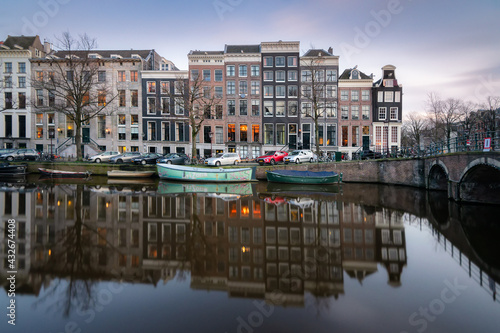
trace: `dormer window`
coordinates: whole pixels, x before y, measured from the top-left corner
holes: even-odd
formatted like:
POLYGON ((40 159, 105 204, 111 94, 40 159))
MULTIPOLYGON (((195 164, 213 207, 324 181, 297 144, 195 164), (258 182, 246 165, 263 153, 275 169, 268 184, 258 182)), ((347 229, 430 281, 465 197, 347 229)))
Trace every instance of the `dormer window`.
POLYGON ((89 56, 90 59, 101 59, 102 57, 102 56, 96 53, 90 53, 89 56))
POLYGON ((353 70, 351 73, 351 79, 359 79, 359 71, 357 70, 353 70))
POLYGON ((136 54, 132 54, 131 57, 132 58, 134 58, 141 59, 140 55, 136 54))
POLYGON ((111 54, 110 58, 113 59, 122 59, 122 56, 117 54, 111 54))

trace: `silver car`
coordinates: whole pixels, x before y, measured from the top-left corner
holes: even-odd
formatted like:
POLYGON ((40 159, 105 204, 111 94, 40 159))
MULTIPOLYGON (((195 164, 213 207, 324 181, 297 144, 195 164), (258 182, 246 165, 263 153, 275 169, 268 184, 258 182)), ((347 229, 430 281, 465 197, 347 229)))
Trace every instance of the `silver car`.
POLYGON ((89 157, 88 161, 98 163, 104 162, 108 162, 112 157, 119 155, 119 152, 113 151, 108 151, 89 157))
POLYGON ((205 165, 210 166, 232 165, 236 165, 241 162, 241 160, 240 156, 236 153, 220 153, 215 156, 216 157, 209 158, 205 160, 205 165))
POLYGON ((308 162, 312 163, 317 161, 317 156, 310 150, 293 150, 289 155, 284 158, 284 163, 286 164, 290 163, 294 163, 298 164, 304 162, 308 162))

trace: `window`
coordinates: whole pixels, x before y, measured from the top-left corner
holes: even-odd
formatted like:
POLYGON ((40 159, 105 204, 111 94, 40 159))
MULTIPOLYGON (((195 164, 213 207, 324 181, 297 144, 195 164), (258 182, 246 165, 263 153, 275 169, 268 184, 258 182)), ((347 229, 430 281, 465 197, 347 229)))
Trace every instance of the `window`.
POLYGON ((325 72, 322 70, 316 69, 315 72, 316 82, 324 82, 325 80, 325 72))
POLYGON ((348 119, 349 107, 347 106, 341 106, 341 119, 344 120, 348 120, 349 118, 348 119))
POLYGON ((4 67, 4 72, 7 73, 12 73, 12 63, 10 62, 5 62, 4 67))
POLYGON ((137 82, 138 80, 138 71, 130 71, 130 81, 133 82, 137 82))
POLYGON ((18 73, 26 73, 26 63, 24 62, 19 62, 18 65, 18 73))
POLYGON ((227 104, 228 115, 231 116, 235 115, 235 100, 229 100, 228 99, 227 104))
POLYGON ((298 97, 298 87, 295 85, 289 85, 288 88, 288 97, 298 97))
POLYGON ((247 77, 247 65, 239 65, 239 74, 238 72, 239 77, 247 77))
POLYGON ((228 141, 230 142, 234 142, 235 140, 235 124, 228 124, 228 141))
POLYGON ((264 97, 273 97, 273 86, 269 86, 268 85, 264 86, 264 97))
POLYGON ((106 116, 102 115, 99 115, 97 119, 97 137, 100 138, 105 138, 106 136, 106 116))
POLYGON ((48 93, 48 102, 49 106, 55 106, 55 93, 51 90, 49 90, 48 93))
POLYGON ((289 72, 288 70, 288 81, 297 81, 298 79, 298 72, 294 70, 290 70, 289 72))
POLYGON ((391 127, 391 142, 393 143, 397 143, 398 141, 398 128, 396 127, 391 127))
POLYGON ((235 66, 233 65, 227 65, 226 68, 226 77, 234 77, 235 75, 235 66))
POLYGON ((18 95, 18 108, 21 109, 25 109, 26 107, 26 93, 24 92, 19 92, 18 95))
POLYGON ((126 128, 124 127, 118 127, 118 140, 126 140, 126 128))
POLYGON ((273 65, 273 57, 271 56, 267 56, 263 58, 264 67, 272 67, 273 65))
MULTIPOLYGON (((37 89, 36 92, 36 106, 42 106, 44 105, 44 101, 43 90, 41 89, 37 89)), ((6 99, 7 101, 7 96, 6 99)))
POLYGON ((310 70, 302 70, 301 72, 302 82, 311 82, 312 80, 312 74, 310 70))
POLYGON ((106 106, 106 94, 105 90, 99 90, 98 93, 98 106, 106 106))
POLYGON ((183 98, 179 97, 177 98, 175 98, 175 114, 178 115, 184 115, 184 107, 183 98))
POLYGON ((199 76, 199 72, 198 69, 195 69, 191 70, 191 81, 195 81, 197 80, 199 76))
POLYGON ((161 113, 164 114, 169 114, 170 112, 170 98, 166 97, 162 97, 161 100, 161 113))
POLYGON ((312 115, 312 107, 311 103, 304 103, 303 101, 302 106, 302 115, 308 117, 306 116, 311 117, 312 115))
POLYGON ((394 102, 398 103, 401 102, 401 91, 396 91, 394 97, 394 102))
POLYGON ((383 91, 378 91, 377 101, 379 102, 383 102, 384 101, 383 98, 384 96, 383 91))
POLYGON ((248 101, 246 100, 240 100, 239 103, 239 109, 240 115, 244 116, 248 115, 248 101))
POLYGON ((341 93, 341 101, 348 101, 348 97, 349 91, 347 90, 342 90, 340 91, 341 93))
POLYGON ((272 81, 274 80, 273 75, 274 77, 273 71, 264 71, 264 76, 263 80, 266 81, 272 81))
POLYGON ((18 84, 19 88, 26 88, 26 77, 19 77, 18 80, 18 84))
POLYGON ((218 144, 223 144, 223 127, 221 126, 216 126, 215 131, 216 129, 215 136, 215 143, 218 144))
POLYGON ((361 96, 362 101, 369 101, 370 99, 370 91, 368 90, 362 90, 361 92, 362 94, 362 98, 361 96))
POLYGON ((215 69, 214 72, 214 81, 217 82, 222 82, 223 80, 223 71, 220 69, 215 69))
POLYGON ((246 81, 239 81, 239 94, 245 95, 248 94, 248 82, 246 81))
POLYGON ((332 124, 328 124, 327 127, 327 139, 326 137, 327 142, 327 146, 336 146, 336 136, 337 138, 336 130, 336 126, 332 124))
POLYGON ((294 117, 298 115, 298 102, 296 101, 289 101, 288 104, 288 116, 292 116, 294 117))
POLYGON ((133 140, 135 141, 139 139, 139 127, 138 129, 139 121, 139 115, 131 115, 131 140, 133 140))
POLYGON ((138 107, 138 90, 131 90, 131 106, 134 107, 138 107))
POLYGON ((351 143, 352 147, 357 147, 358 145, 359 127, 357 126, 353 126, 352 128, 352 132, 351 143))
POLYGON ((174 94, 180 94, 184 92, 184 82, 182 81, 175 81, 174 84, 174 94))
POLYGON ((12 77, 8 76, 6 78, 5 76, 4 83, 4 87, 7 88, 12 88, 12 77))
POLYGON ((126 75, 125 71, 118 71, 118 81, 121 82, 125 82, 126 80, 126 75))
POLYGON ((276 86, 276 97, 285 97, 286 95, 286 91, 285 86, 276 86))
POLYGON ((125 106, 125 90, 118 90, 118 106, 125 106))
POLYGON ((271 145, 274 143, 274 129, 273 124, 264 124, 264 144, 271 145))
POLYGON ((276 101, 276 116, 285 116, 285 101, 276 101))
POLYGON ((217 87, 214 87, 215 95, 213 95, 217 98, 222 98, 223 96, 223 87, 219 86, 215 86, 217 87))
POLYGON ((285 143, 285 124, 276 124, 276 144, 279 145, 284 145, 285 143))
POLYGON ((325 106, 325 112, 327 117, 332 118, 336 118, 337 116, 337 108, 336 103, 326 103, 325 106))
POLYGON ((385 91, 384 96, 384 101, 387 102, 393 102, 393 98, 394 92, 392 91, 385 91))
POLYGON ((285 82, 285 71, 276 71, 276 82, 285 82))
POLYGON ((336 86, 334 85, 327 85, 326 88, 326 97, 329 98, 335 98, 337 97, 336 86))
POLYGON ((218 104, 218 105, 215 106, 215 119, 222 119, 223 115, 223 105, 218 104))
POLYGON ((227 81, 227 86, 226 91, 227 95, 234 95, 235 93, 235 81, 227 81))
POLYGON ((385 120, 386 118, 386 108, 384 107, 379 107, 379 120, 385 120))
POLYGON ((166 81, 162 81, 160 82, 161 88, 161 94, 169 94, 170 92, 170 82, 166 81))
POLYGON ((370 118, 370 106, 368 105, 363 105, 362 108, 362 119, 365 120, 369 120, 370 118))
POLYGON ((208 69, 203 69, 203 80, 205 81, 209 81, 207 82, 211 81, 211 71, 208 69))
POLYGON ((337 71, 335 70, 326 70, 326 78, 327 82, 333 82, 337 81, 337 71))
POLYGON ((260 100, 251 100, 252 110, 252 116, 259 116, 260 114, 260 100))
POLYGON ((288 56, 288 67, 297 67, 298 61, 298 60, 297 56, 288 56))
POLYGON ((35 122, 38 126, 39 124, 43 125, 43 113, 37 113, 35 117, 35 122))
POLYGON ((210 87, 203 87, 203 97, 209 99, 210 97, 211 90, 210 87))
POLYGON ((351 101, 359 101, 359 91, 355 90, 352 90, 351 93, 351 101))
MULTIPOLYGON (((70 71, 66 71, 66 78, 68 82, 72 82, 74 78, 74 73, 71 69, 70 71)), ((43 75, 42 78, 43 80, 43 75)))
POLYGON ((398 108, 396 107, 391 107, 390 110, 390 119, 393 120, 398 120, 398 108))
POLYGON ((252 125, 252 138, 253 142, 258 142, 260 141, 259 136, 260 130, 260 126, 258 125, 252 125))
POLYGON ((259 95, 260 93, 260 82, 258 81, 251 81, 251 94, 254 95, 259 95))
POLYGON ((342 126, 341 129, 341 145, 345 147, 346 146, 348 146, 348 126, 342 126))
POLYGON ((273 116, 274 114, 274 106, 272 101, 265 101, 264 104, 264 116, 273 116))
POLYGON ((260 66, 256 65, 251 65, 251 76, 260 76, 260 66))
POLYGON ((105 82, 106 80, 106 72, 104 71, 98 71, 98 82, 105 82))
POLYGON ((359 106, 357 105, 352 105, 351 108, 351 119, 354 120, 359 120, 359 106))
MULTIPOLYGON (((247 142, 248 140, 248 128, 246 124, 240 124, 240 142, 247 142)), ((247 154, 243 154, 241 155, 245 155, 247 154)))
POLYGON ((312 94, 312 87, 309 85, 302 85, 302 96, 306 98, 311 98, 312 94))
POLYGON ((156 82, 154 81, 148 81, 147 84, 147 93, 156 93, 156 82))
POLYGON ((147 140, 156 140, 156 122, 148 122, 148 135, 147 140))
POLYGON ((162 122, 161 127, 162 125, 162 141, 170 141, 170 123, 168 122, 162 122))
POLYGON ((283 56, 276 56, 275 60, 276 62, 276 67, 284 67, 285 65, 285 57, 283 56))

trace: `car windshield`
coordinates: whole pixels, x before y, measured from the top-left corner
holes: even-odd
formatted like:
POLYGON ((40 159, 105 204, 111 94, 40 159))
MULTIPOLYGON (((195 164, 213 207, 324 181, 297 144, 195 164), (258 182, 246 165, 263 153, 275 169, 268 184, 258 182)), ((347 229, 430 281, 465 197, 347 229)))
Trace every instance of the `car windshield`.
POLYGON ((293 151, 288 155, 290 156, 299 155, 300 151, 296 150, 294 151, 293 151))
POLYGON ((273 156, 275 153, 275 151, 271 151, 269 152, 262 156, 273 156))
POLYGON ((225 155, 222 153, 220 153, 218 154, 214 157, 219 158, 225 155))

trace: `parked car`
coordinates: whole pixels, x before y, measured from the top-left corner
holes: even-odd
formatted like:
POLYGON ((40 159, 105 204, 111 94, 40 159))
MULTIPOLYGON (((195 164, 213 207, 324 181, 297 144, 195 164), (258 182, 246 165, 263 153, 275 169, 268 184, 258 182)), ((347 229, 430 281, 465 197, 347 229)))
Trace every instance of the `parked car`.
POLYGON ((14 161, 15 160, 36 160, 40 158, 40 152, 34 149, 28 149, 24 148, 22 149, 15 149, 11 151, 4 153, 0 155, 0 160, 14 161))
POLYGON ((158 160, 158 163, 176 164, 179 165, 189 164, 189 158, 186 154, 182 153, 170 153, 165 155, 162 159, 158 160))
POLYGON ((95 155, 91 156, 88 160, 91 162, 99 163, 103 162, 107 162, 113 157, 119 155, 119 152, 113 151, 108 151, 95 155))
POLYGON ((132 162, 136 164, 140 164, 144 165, 149 164, 156 164, 157 160, 158 160, 164 157, 162 154, 156 153, 145 153, 147 154, 142 154, 132 159, 132 162))
POLYGON ((288 155, 288 153, 283 151, 270 151, 264 155, 257 158, 256 160, 261 166, 265 164, 269 164, 274 165, 279 162, 283 162, 284 158, 288 155))
POLYGON ((205 160, 205 165, 211 166, 232 165, 236 165, 241 162, 240 156, 236 153, 220 153, 215 156, 216 157, 209 158, 205 160))
POLYGON ((370 159, 378 159, 382 158, 382 154, 380 152, 376 152, 371 150, 365 150, 367 151, 362 151, 361 155, 361 159, 363 160, 370 159))
POLYGON ((300 163, 309 161, 311 163, 316 162, 318 159, 316 155, 310 150, 294 150, 284 158, 284 164, 293 163, 299 164, 300 163))
POLYGON ((125 163, 132 163, 132 160, 137 157, 140 156, 140 152, 127 152, 114 156, 109 159, 110 164, 111 163, 118 163, 116 164, 125 163))
POLYGON ((9 148, 3 148, 5 149, 0 149, 0 156, 4 154, 12 152, 16 150, 17 149, 9 148))

